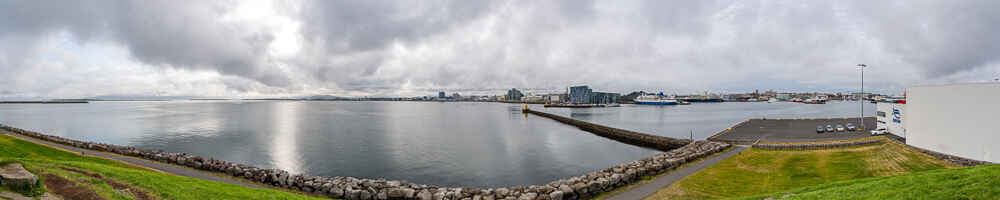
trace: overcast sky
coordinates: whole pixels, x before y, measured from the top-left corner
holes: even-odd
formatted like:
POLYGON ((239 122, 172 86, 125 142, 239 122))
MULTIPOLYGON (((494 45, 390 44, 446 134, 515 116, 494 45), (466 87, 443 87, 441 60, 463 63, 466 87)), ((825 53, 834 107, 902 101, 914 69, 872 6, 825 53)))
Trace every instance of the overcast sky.
POLYGON ((189 1, 167 0, 122 1, 104 0, 92 1, 0 0, 0 98, 75 98, 110 95, 139 96, 270 97, 309 95, 367 96, 421 96, 443 91, 467 94, 498 94, 507 87, 561 90, 569 85, 587 84, 599 91, 624 92, 640 90, 674 93, 715 92, 739 92, 759 90, 856 92, 860 80, 857 64, 866 63, 865 87, 878 92, 901 93, 905 87, 916 85, 990 81, 1000 75, 1000 0, 973 1, 911 0, 889 1, 776 1, 772 0, 704 1, 629 0, 597 1, 576 0, 560 1, 376 1, 189 1))

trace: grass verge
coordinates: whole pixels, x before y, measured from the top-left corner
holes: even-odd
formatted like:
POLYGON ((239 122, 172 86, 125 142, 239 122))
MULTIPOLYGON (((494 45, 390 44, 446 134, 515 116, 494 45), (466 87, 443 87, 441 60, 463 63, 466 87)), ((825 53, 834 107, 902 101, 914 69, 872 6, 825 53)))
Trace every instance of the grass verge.
POLYGON ((743 199, 762 199, 770 197, 778 199, 1000 199, 1000 165, 995 164, 972 167, 949 169, 934 170, 887 177, 871 178, 843 181, 815 186, 801 188, 788 191, 745 198, 743 199))
POLYGON ((646 199, 712 199, 744 197, 772 193, 802 187, 819 185, 838 181, 874 177, 879 177, 946 168, 957 167, 951 164, 893 142, 877 144, 853 147, 819 150, 795 151, 750 149, 694 174, 658 192, 646 199))
POLYGON ((272 189, 259 189, 200 179, 167 174, 129 165, 112 160, 100 158, 84 156, 18 139, 7 135, 0 135, 0 163, 7 162, 17 162, 22 164, 26 169, 39 176, 42 183, 50 189, 54 186, 67 186, 62 188, 67 188, 74 191, 49 191, 57 194, 61 192, 69 194, 78 193, 88 193, 88 191, 75 191, 76 190, 89 190, 104 199, 141 199, 144 195, 149 199, 321 199, 315 197, 272 189), (46 177, 58 179, 60 183, 67 181, 67 185, 54 185, 50 182, 46 182, 46 177))

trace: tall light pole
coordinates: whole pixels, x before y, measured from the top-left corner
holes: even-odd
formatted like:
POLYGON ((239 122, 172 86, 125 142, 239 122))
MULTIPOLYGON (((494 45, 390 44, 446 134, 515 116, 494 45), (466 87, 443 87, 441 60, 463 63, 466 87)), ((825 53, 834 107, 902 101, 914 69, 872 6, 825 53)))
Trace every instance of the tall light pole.
POLYGON ((864 130, 866 127, 863 120, 864 116, 864 94, 863 85, 864 75, 863 77, 864 68, 868 66, 864 64, 858 64, 857 66, 861 67, 860 68, 861 74, 860 87, 861 93, 860 91, 858 99, 859 97, 860 112, 859 116, 860 116, 859 120, 860 122, 859 126, 861 130, 864 130))

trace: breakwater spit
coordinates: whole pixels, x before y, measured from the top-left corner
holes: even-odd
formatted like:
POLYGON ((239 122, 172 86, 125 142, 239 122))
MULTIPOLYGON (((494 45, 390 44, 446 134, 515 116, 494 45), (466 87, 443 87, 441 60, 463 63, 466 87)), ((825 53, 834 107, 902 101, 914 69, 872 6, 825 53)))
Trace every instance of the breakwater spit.
POLYGON ((669 151, 687 145, 693 141, 689 139, 679 139, 642 133, 621 129, 609 127, 588 122, 543 112, 531 110, 526 107, 523 112, 532 114, 548 118, 570 125, 580 128, 582 130, 590 132, 596 135, 604 137, 625 143, 650 148, 657 149, 663 151, 669 151))

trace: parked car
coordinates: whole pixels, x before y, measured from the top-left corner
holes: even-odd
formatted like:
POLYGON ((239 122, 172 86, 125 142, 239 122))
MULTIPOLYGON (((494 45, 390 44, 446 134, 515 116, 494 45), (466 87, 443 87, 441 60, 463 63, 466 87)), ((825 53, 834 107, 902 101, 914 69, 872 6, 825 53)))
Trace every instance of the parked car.
POLYGON ((878 128, 880 129, 873 130, 871 131, 871 135, 875 136, 878 135, 886 134, 887 132, 888 131, 884 128, 878 128))
POLYGON ((836 127, 836 131, 840 132, 845 131, 845 129, 843 125, 837 124, 836 127))
POLYGON ((834 132, 834 130, 833 126, 829 125, 826 125, 826 132, 834 132))
POLYGON ((818 125, 816 128, 816 132, 818 133, 822 133, 826 130, 822 125, 818 125))
POLYGON ((851 123, 847 123, 846 127, 848 131, 856 131, 857 129, 857 127, 853 124, 851 123))

